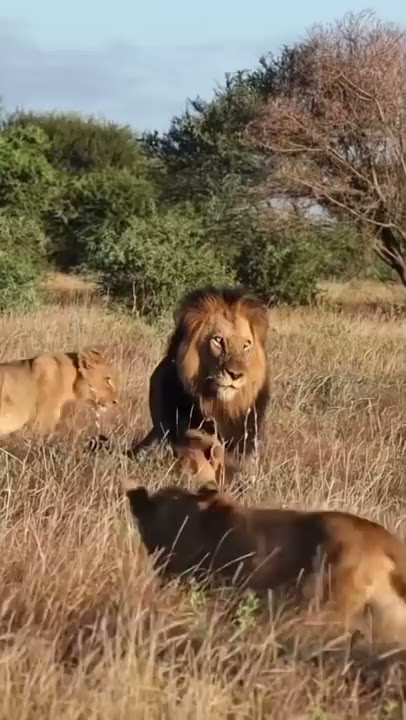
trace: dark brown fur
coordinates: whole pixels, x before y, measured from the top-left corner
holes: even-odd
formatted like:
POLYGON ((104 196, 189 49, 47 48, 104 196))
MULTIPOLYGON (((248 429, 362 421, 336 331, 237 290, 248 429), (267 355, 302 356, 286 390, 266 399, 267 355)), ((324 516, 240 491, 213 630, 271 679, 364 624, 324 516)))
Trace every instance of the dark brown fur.
POLYGON ((158 563, 170 573, 213 572, 236 585, 244 585, 255 590, 273 589, 282 586, 295 586, 300 575, 304 594, 313 593, 317 576, 329 584, 330 596, 329 601, 342 618, 348 621, 363 613, 367 607, 372 608, 381 627, 397 642, 406 644, 406 547, 399 539, 374 522, 344 512, 330 511, 307 512, 262 508, 245 508, 220 495, 214 488, 203 487, 197 492, 171 487, 150 495, 144 486, 127 492, 132 513, 148 553, 159 553, 158 563), (320 554, 325 560, 320 566, 320 554))

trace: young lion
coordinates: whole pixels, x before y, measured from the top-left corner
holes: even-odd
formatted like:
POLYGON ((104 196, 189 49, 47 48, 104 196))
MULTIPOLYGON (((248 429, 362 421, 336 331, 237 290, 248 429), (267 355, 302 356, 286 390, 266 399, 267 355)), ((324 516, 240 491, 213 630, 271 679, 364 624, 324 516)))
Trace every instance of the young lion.
POLYGON ((344 512, 332 511, 301 511, 260 508, 246 508, 219 494, 216 489, 204 486, 197 492, 171 487, 150 494, 143 486, 126 491, 132 514, 138 526, 142 540, 150 554, 159 551, 159 567, 170 573, 215 572, 236 585, 244 585, 258 591, 285 586, 295 586, 298 580, 304 594, 315 593, 317 579, 322 581, 320 588, 331 591, 327 606, 347 624, 359 619, 367 608, 371 609, 378 628, 383 628, 387 638, 406 647, 406 546, 395 536, 376 523, 344 512), (326 562, 318 565, 321 550, 326 562))
POLYGON ((41 434, 51 433, 59 420, 64 406, 70 401, 85 401, 101 411, 113 404, 117 404, 117 379, 115 371, 97 350, 90 350, 79 353, 43 353, 33 358, 11 361, 0 364, 0 437, 21 430, 28 422, 41 434))
POLYGON ((182 439, 182 443, 174 446, 173 450, 176 458, 175 468, 181 471, 195 476, 195 479, 202 483, 210 483, 219 484, 222 480, 222 473, 225 472, 225 455, 224 444, 214 437, 209 435, 203 431, 190 429, 184 435, 182 439))

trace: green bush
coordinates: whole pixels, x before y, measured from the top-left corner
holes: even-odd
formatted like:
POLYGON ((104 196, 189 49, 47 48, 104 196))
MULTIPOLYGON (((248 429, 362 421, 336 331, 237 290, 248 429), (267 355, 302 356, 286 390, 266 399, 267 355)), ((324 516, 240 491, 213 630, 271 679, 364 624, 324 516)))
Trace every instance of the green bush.
POLYGON ((47 160, 45 154, 48 141, 44 132, 38 128, 30 126, 24 128, 14 127, 8 128, 0 132, 0 209, 8 209, 31 217, 40 218, 48 209, 55 194, 57 182, 57 175, 47 160))
POLYGON ((250 230, 240 244, 234 260, 236 276, 240 283, 249 287, 265 300, 272 302, 284 302, 294 304, 307 304, 315 298, 317 291, 317 284, 326 260, 326 249, 312 226, 301 223, 296 223, 274 214, 251 218, 250 230))
POLYGON ((206 242, 200 221, 192 212, 170 210, 165 213, 153 213, 146 218, 134 217, 130 225, 120 237, 107 227, 93 247, 89 247, 88 268, 98 272, 105 288, 115 297, 136 311, 154 316, 173 306, 184 291, 202 284, 233 282, 234 278, 233 274, 222 261, 218 259, 213 248, 206 242))
POLYGON ((149 181, 144 177, 138 177, 127 170, 119 170, 113 168, 91 173, 78 177, 68 177, 62 191, 60 201, 48 218, 48 230, 53 239, 55 259, 59 266, 66 269, 77 266, 87 261, 88 247, 93 247, 102 231, 108 228, 110 232, 119 236, 125 231, 134 215, 145 214, 153 205, 153 189, 149 181))
POLYGON ((39 283, 42 278, 45 267, 45 258, 47 245, 45 237, 41 228, 35 220, 23 216, 17 217, 11 214, 0 213, 0 311, 16 307, 29 306, 37 300, 39 283))
POLYGON ((322 268, 321 275, 323 279, 339 279, 346 280, 364 274, 369 265, 375 262, 375 256, 370 237, 358 230, 355 224, 341 221, 315 227, 319 244, 323 247, 324 257, 324 268, 322 268))
POLYGON ((111 122, 107 122, 91 117, 84 117, 75 113, 50 113, 18 112, 8 117, 6 124, 6 128, 25 128, 29 126, 34 126, 40 129, 48 139, 46 153, 48 159, 55 168, 64 172, 80 174, 98 171, 109 168, 126 169, 139 173, 146 168, 146 160, 135 133, 130 127, 111 122))

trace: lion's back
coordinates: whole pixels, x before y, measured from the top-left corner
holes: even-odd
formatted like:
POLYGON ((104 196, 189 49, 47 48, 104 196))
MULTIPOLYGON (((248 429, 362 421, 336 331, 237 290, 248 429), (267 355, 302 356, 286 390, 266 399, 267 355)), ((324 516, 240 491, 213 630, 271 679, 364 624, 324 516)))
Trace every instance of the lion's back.
POLYGON ((21 428, 25 423, 29 421, 35 409, 37 398, 37 384, 33 375, 31 365, 29 360, 5 362, 0 365, 0 435, 5 435, 21 428))
POLYGON ((0 435, 9 434, 21 428, 40 413, 43 405, 47 404, 47 409, 51 410, 53 405, 57 406, 68 391, 69 383, 72 384, 72 366, 67 356, 62 354, 57 356, 50 353, 42 353, 37 356, 27 359, 12 361, 0 364, 0 435))

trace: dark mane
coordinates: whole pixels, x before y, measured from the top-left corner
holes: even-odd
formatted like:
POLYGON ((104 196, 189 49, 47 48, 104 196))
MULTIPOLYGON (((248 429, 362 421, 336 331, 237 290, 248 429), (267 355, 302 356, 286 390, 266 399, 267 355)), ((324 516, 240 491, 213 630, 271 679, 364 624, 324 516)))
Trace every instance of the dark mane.
POLYGON ((246 288, 242 287, 222 287, 206 286, 204 287, 195 289, 184 294, 180 300, 174 314, 174 319, 176 323, 182 314, 189 309, 198 309, 208 298, 214 298, 225 305, 234 305, 243 299, 259 307, 262 305, 262 302, 246 288))

